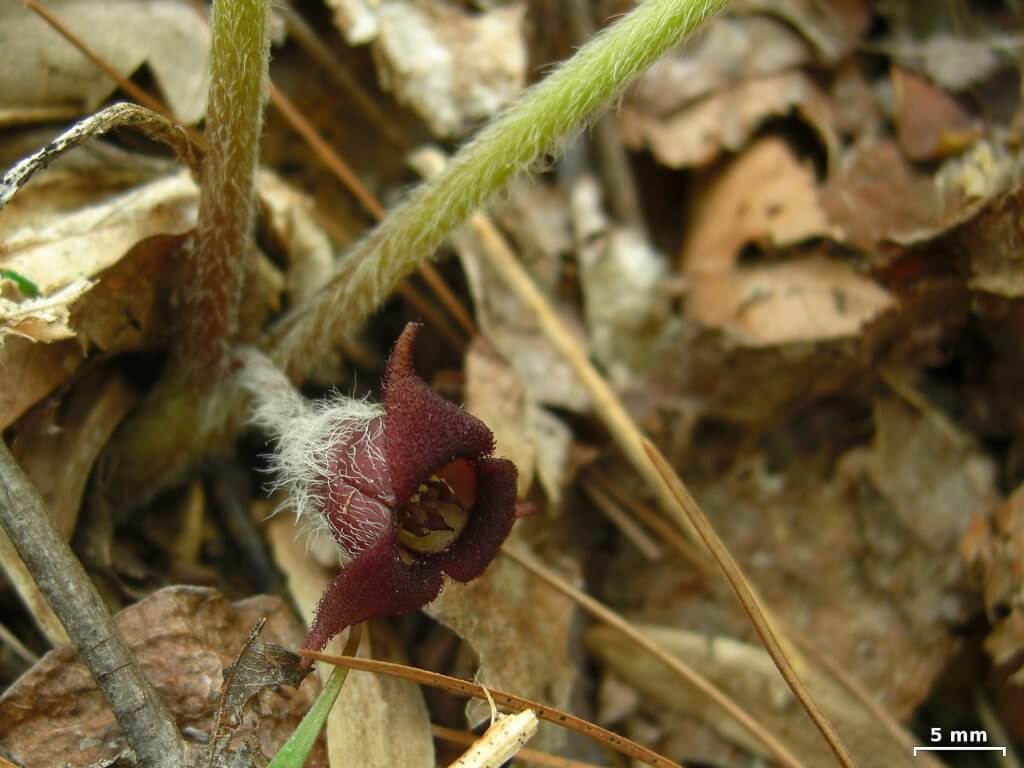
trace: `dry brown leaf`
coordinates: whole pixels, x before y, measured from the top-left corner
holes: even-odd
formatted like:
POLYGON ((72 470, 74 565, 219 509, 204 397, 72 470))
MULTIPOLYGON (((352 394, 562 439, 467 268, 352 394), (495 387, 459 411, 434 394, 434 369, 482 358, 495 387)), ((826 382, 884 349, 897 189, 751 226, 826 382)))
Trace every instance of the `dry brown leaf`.
MULTIPOLYGON (((563 709, 568 705, 570 692, 577 675, 576 666, 570 657, 570 633, 575 614, 573 602, 507 559, 499 556, 481 577, 467 584, 448 582, 438 599, 425 608, 428 614, 451 629, 471 646, 479 661, 478 682, 563 709)), ((564 732, 542 725, 536 745, 539 749, 556 750, 564 743, 564 732)), ((486 704, 477 701, 466 706, 472 726, 490 716, 486 704)))
MULTIPOLYGON (((509 292, 498 275, 488 263, 488 259, 470 231, 459 231, 451 238, 459 256, 474 302, 478 322, 489 338, 525 383, 530 399, 539 405, 549 405, 583 413, 590 409, 590 398, 569 365, 542 333, 536 319, 524 311, 521 302, 509 292)), ((589 345, 577 321, 566 311, 562 318, 577 335, 580 345, 585 348, 589 345)))
POLYGON ((484 344, 477 340, 471 346, 466 356, 466 409, 484 421, 496 437, 496 455, 511 459, 518 469, 518 493, 521 498, 528 495, 535 478, 540 481, 553 508, 558 509, 567 480, 566 476, 568 453, 572 438, 568 429, 562 421, 534 403, 528 396, 527 387, 521 376, 510 366, 495 356, 484 344))
POLYGON ((619 117, 624 140, 633 148, 648 147, 659 162, 671 168, 680 168, 707 165, 723 152, 741 150, 762 124, 771 117, 784 116, 794 111, 821 137, 822 144, 833 154, 837 141, 834 136, 831 104, 826 96, 808 76, 799 71, 788 71, 762 78, 744 81, 718 92, 668 116, 654 116, 643 113, 626 105, 619 117))
MULTIPOLYGON (((269 618, 262 639, 294 647, 302 642, 303 632, 287 604, 278 597, 258 596, 231 605, 215 590, 192 587, 167 588, 118 613, 115 620, 140 668, 153 684, 184 732, 210 733, 225 665, 231 664, 254 624, 261 617, 269 618)), ((70 761, 83 766, 117 754, 125 744, 120 728, 89 674, 70 647, 65 646, 49 653, 0 698, 0 740, 11 755, 31 766, 62 768, 70 761)), ((285 687, 258 693, 254 708, 260 722, 247 723, 264 755, 273 755, 296 726, 317 693, 316 683, 308 679, 298 690, 285 687)), ((309 765, 325 766, 324 752, 317 748, 309 765)))
POLYGON ((944 209, 942 195, 933 185, 931 177, 912 168, 894 141, 883 140, 855 147, 846 159, 844 167, 830 177, 822 190, 821 201, 831 223, 841 231, 841 239, 870 254, 880 251, 885 242, 925 228, 932 228, 944 209))
MULTIPOLYGON (((330 713, 325 731, 331 768, 391 768, 395 766, 434 765, 434 754, 430 722, 421 690, 416 685, 397 679, 353 671, 348 677, 338 701, 330 713)), ((293 515, 284 513, 275 516, 268 522, 267 531, 273 554, 287 581, 288 587, 308 627, 320 597, 337 570, 323 567, 307 556, 306 537, 299 534, 293 515)), ((398 654, 397 646, 382 625, 373 627, 372 640, 364 633, 361 649, 373 648, 375 654, 398 654)), ((341 653, 340 638, 335 637, 327 646, 327 653, 341 653)), ((320 674, 325 681, 332 669, 329 665, 321 665, 320 674)), ((265 513, 273 507, 262 505, 265 513)))
POLYGON ((852 52, 860 43, 872 20, 873 8, 866 0, 834 0, 828 3, 822 3, 817 0, 738 0, 731 5, 733 12, 762 13, 774 16, 797 30, 814 47, 819 63, 835 64, 852 52))
MULTIPOLYGON (((148 64, 170 109, 180 121, 195 123, 204 115, 209 77, 209 32, 206 24, 186 0, 164 0, 155 4, 144 0, 119 0, 113 3, 102 0, 48 0, 44 5, 117 71, 128 78, 143 64, 148 64)), ((0 72, 4 72, 4 86, 0 100, 0 109, 20 112, 47 107, 74 105, 93 112, 115 90, 117 85, 40 17, 18 2, 0 4, 0 28, 4 29, 5 44, 0 47, 0 72)))
POLYGON ((382 84, 424 119, 437 137, 460 136, 480 121, 494 114, 522 89, 525 82, 527 61, 523 25, 525 5, 515 2, 474 14, 448 0, 435 0, 366 2, 362 0, 331 0, 337 23, 350 44, 371 43, 382 84))
POLYGON ((690 223, 679 261, 687 273, 723 272, 731 269, 745 246, 753 244, 768 250, 798 243, 811 238, 832 236, 835 232, 821 207, 815 173, 808 163, 800 161, 784 139, 771 135, 755 142, 722 168, 709 171, 697 184, 692 197, 695 202, 687 219, 690 223))
POLYGON ((276 174, 264 168, 259 175, 258 189, 260 202, 267 212, 267 227, 290 262, 286 277, 288 293, 293 303, 299 303, 307 299, 329 280, 334 263, 334 249, 327 235, 316 222, 314 216, 315 204, 313 198, 286 183, 276 174))
POLYGON ((693 275, 686 313, 704 326, 725 331, 734 341, 742 345, 756 347, 831 340, 854 336, 871 321, 898 305, 894 297, 872 280, 858 274, 838 260, 812 257, 775 264, 742 268, 731 272, 693 275))

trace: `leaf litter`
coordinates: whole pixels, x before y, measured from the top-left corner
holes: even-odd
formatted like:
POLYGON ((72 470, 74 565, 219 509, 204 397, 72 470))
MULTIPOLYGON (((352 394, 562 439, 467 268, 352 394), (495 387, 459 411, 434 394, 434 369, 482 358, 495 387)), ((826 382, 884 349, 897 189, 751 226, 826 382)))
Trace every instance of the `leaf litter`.
MULTIPOLYGON (((1018 560, 1024 456, 1021 206, 1020 10, 1012 3, 944 3, 931 14, 902 0, 745 0, 651 68, 624 97, 615 119, 646 214, 646 234, 616 221, 604 208, 610 183, 581 136, 558 163, 513 186, 490 212, 551 305, 681 475, 781 626, 842 666, 918 744, 942 711, 973 724, 977 712, 959 702, 984 693, 1013 741, 1024 737, 1017 714, 1023 629, 1018 560)), ((13 451, 111 603, 132 649, 191 743, 249 745, 241 757, 222 748, 214 764, 251 766, 274 753, 313 699, 314 676, 298 686, 260 667, 252 683, 226 688, 220 719, 238 730, 215 730, 220 685, 273 642, 297 648, 317 598, 339 563, 263 499, 262 437, 247 431, 225 455, 251 479, 240 495, 248 525, 267 542, 295 605, 258 593, 245 556, 198 489, 133 512, 98 509, 99 455, 164 363, 181 293, 177 265, 192 241, 199 192, 188 171, 162 151, 119 132, 73 149, 20 188, 0 214, 0 418, 13 451), (106 541, 109 557, 89 560, 89 541, 106 541), (260 640, 245 643, 259 618, 270 617, 260 640)), ((831 760, 723 585, 682 560, 666 540, 653 561, 581 491, 592 474, 642 505, 653 501, 606 434, 571 367, 503 282, 478 237, 467 228, 453 237, 441 273, 482 332, 459 348, 427 323, 421 344, 425 378, 485 421, 519 469, 519 499, 535 513, 518 521, 515 538, 723 687, 808 766, 831 760)), ((361 651, 376 658, 421 660, 420 644, 437 645, 431 665, 608 724, 674 760, 747 767, 765 759, 762 745, 613 631, 587 622, 568 600, 500 557, 477 582, 449 587, 423 613, 373 624, 361 651)), ((463 138, 568 50, 557 3, 333 0, 297 6, 412 147, 426 137, 463 138)), ((256 341, 280 314, 322 286, 366 217, 275 117, 264 135, 259 254, 243 307, 245 338, 256 341)), ((35 663, 5 662, 0 737, 3 756, 28 765, 89 764, 123 755, 124 741, 84 668, 65 645, 35 663)), ((201 119, 209 33, 188 3, 55 2, 46 5, 72 29, 111 28, 117 35, 82 35, 119 71, 150 88, 184 124, 201 119)), ((431 724, 465 730, 486 722, 487 706, 456 706, 407 682, 352 672, 310 765, 440 766, 455 758, 431 734, 431 724)), ((82 115, 106 103, 115 85, 29 11, 14 3, 0 13, 18 67, 0 67, 5 125, 29 126, 58 109, 82 115)), ((377 194, 391 200, 411 179, 392 150, 355 126, 365 118, 314 79, 319 63, 287 32, 272 65, 273 78, 296 89, 314 127, 337 142, 377 194)), ((324 357, 308 390, 371 394, 396 331, 421 311, 394 297, 355 339, 324 340, 324 357)), ((913 765, 904 744, 808 653, 797 666, 860 765, 913 765)), ((1 548, 4 627, 40 655, 62 637, 9 548, 1 548)), ((597 764, 605 757, 592 744, 543 725, 532 747, 597 764)), ((67 127, 49 124, 42 139, 30 126, 13 130, 9 167, 67 127)), ((630 4, 597 1, 588 5, 598 25, 630 4)))

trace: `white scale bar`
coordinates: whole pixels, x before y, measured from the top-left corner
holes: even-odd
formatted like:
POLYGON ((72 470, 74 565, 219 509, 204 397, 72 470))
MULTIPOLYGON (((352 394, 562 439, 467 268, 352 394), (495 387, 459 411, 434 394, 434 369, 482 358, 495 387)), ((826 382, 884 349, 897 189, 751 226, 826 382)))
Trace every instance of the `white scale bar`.
POLYGON ((944 747, 938 746, 932 747, 922 746, 912 748, 915 758, 920 750, 922 752, 927 751, 1000 751, 1005 758, 1008 751, 1006 747, 992 746, 948 746, 944 747))

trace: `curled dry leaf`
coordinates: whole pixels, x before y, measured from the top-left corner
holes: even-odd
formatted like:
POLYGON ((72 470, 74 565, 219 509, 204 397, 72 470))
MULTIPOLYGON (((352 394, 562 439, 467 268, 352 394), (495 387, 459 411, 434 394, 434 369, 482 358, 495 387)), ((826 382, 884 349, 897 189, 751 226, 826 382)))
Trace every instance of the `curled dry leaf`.
MULTIPOLYGON (((257 619, 269 618, 262 638, 293 647, 301 643, 303 632, 287 604, 279 598, 262 596, 231 604, 214 590, 194 587, 175 587, 161 590, 116 615, 116 623, 143 672, 154 685, 184 733, 211 734, 218 695, 226 666, 231 664, 257 619)), ((86 669, 69 646, 64 646, 49 653, 0 697, 0 740, 9 754, 31 766, 62 768, 70 755, 85 765, 116 755, 124 745, 122 732, 86 669)), ((253 708, 257 717, 246 721, 242 729, 252 734, 263 755, 273 755, 300 720, 316 695, 316 683, 309 679, 298 689, 283 687, 258 693, 253 708)), ((323 751, 315 749, 309 766, 326 766, 323 751)))
POLYGON ((93 283, 84 279, 77 279, 49 294, 16 302, 0 297, 0 346, 7 337, 17 336, 33 342, 49 343, 71 338, 75 335, 69 324, 71 306, 92 287, 93 283))
POLYGON ((896 66, 892 66, 892 81, 895 100, 894 113, 899 143, 907 157, 914 161, 935 160, 960 151, 977 139, 980 134, 977 123, 966 109, 954 98, 933 85, 926 79, 896 66))

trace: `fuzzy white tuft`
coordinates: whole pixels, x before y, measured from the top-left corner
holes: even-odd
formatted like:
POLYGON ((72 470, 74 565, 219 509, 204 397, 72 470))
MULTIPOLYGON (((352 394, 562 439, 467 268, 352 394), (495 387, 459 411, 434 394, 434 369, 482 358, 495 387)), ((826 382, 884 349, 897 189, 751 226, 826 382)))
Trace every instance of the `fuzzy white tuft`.
MULTIPOLYGON (((270 491, 285 490, 288 498, 274 511, 294 510, 305 533, 311 534, 328 528, 324 510, 331 478, 329 456, 338 445, 369 447, 379 445, 379 434, 369 432, 382 429, 383 408, 378 404, 337 394, 318 402, 309 402, 298 393, 281 370, 262 353, 250 348, 238 353, 243 364, 238 384, 253 397, 251 421, 273 437, 275 450, 269 457, 269 470, 275 478, 267 485, 270 491)), ((363 536, 344 545, 344 555, 350 556, 366 546, 363 536)), ((368 530, 364 533, 372 539, 374 531, 368 530)), ((372 458, 384 463, 382 456, 372 458)))

